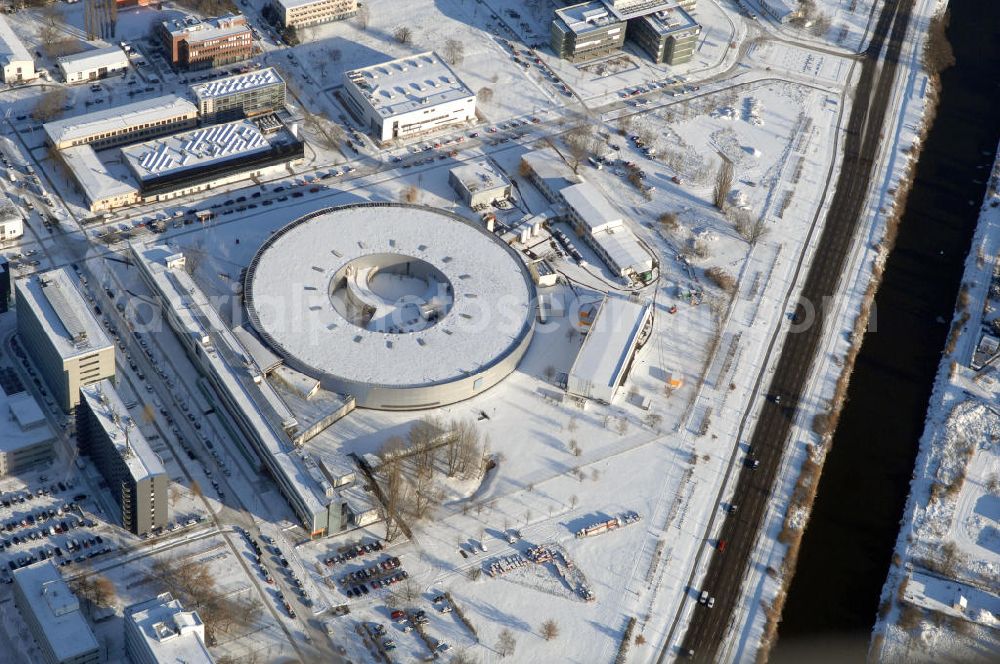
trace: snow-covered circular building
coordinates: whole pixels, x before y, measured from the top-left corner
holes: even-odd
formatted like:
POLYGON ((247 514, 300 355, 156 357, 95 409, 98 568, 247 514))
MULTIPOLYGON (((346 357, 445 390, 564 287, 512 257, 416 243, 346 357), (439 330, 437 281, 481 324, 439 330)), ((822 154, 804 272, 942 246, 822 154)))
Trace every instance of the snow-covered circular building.
POLYGON ((320 210, 295 220, 273 234, 258 251, 247 270, 244 286, 245 304, 249 319, 265 342, 293 368, 319 380, 325 389, 354 395, 358 407, 391 410, 433 408, 469 398, 498 383, 515 369, 531 341, 534 319, 534 288, 529 274, 516 252, 486 231, 455 214, 422 206, 384 203, 364 203, 320 210))

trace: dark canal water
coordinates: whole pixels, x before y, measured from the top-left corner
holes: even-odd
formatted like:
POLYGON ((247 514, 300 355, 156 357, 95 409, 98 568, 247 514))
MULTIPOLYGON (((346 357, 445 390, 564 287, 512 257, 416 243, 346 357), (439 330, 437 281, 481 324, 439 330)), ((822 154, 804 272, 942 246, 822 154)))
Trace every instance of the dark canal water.
POLYGON ((859 662, 864 660, 902 514, 932 385, 946 338, 951 315, 1000 132, 1000 3, 995 0, 952 0, 949 36, 958 63, 942 75, 942 93, 936 118, 917 169, 917 178, 877 298, 877 330, 866 335, 848 393, 848 400, 821 478, 817 501, 803 541, 797 569, 789 594, 771 662, 859 662))

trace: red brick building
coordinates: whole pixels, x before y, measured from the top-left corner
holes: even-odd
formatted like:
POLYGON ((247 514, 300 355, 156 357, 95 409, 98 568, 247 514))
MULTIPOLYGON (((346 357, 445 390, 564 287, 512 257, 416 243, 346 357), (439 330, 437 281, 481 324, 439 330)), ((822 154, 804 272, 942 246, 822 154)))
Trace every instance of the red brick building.
POLYGON ((225 65, 251 58, 253 51, 253 42, 252 33, 244 16, 236 14, 202 20, 192 16, 166 21, 160 24, 159 31, 162 45, 169 61, 178 68, 199 69, 225 65))

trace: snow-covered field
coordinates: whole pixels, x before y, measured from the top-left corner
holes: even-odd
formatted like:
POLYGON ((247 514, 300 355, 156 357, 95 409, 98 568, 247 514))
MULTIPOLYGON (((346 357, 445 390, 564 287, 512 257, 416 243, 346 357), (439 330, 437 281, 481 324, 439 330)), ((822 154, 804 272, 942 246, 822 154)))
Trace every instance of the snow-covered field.
POLYGON ((1000 595, 997 591, 1000 572, 1000 415, 995 406, 1000 391, 994 354, 983 353, 972 367, 982 336, 993 335, 1000 299, 997 258, 1000 253, 1000 155, 999 151, 967 262, 953 326, 953 338, 943 354, 919 450, 911 491, 891 568, 883 592, 879 620, 874 629, 876 650, 883 661, 987 661, 1000 649, 1000 595))

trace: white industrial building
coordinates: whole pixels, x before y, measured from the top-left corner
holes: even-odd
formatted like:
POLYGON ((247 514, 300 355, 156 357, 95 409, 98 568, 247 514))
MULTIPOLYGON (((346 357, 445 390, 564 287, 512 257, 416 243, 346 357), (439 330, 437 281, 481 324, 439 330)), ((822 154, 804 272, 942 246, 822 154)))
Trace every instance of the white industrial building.
POLYGON ((464 203, 475 209, 490 206, 493 202, 509 198, 511 194, 511 182, 502 171, 492 160, 485 159, 467 163, 454 168, 449 171, 449 182, 464 203))
POLYGON ((476 96, 436 53, 429 51, 380 64, 344 72, 345 98, 350 108, 375 139, 382 142, 398 139, 407 139, 476 121, 476 96))
POLYGON ((19 210, 4 192, 0 192, 0 247, 6 242, 14 241, 23 235, 24 229, 23 218, 19 210))
POLYGON ((31 81, 38 77, 34 64, 34 60, 19 38, 13 31, 4 16, 0 14, 0 66, 4 83, 9 85, 14 83, 31 81))
POLYGON ((154 598, 126 607, 124 612, 126 652, 132 664, 162 664, 166 663, 201 664, 211 664, 215 661, 205 645, 205 626, 197 612, 184 610, 180 602, 169 593, 163 593, 154 598))
POLYGON ((58 66, 63 75, 64 79, 67 83, 78 83, 100 79, 112 74, 125 71, 129 68, 130 64, 127 54, 118 46, 104 47, 58 58, 58 66))
POLYGON ((576 230, 608 266, 616 276, 646 278, 655 266, 652 255, 641 245, 618 212, 594 186, 588 183, 581 183, 561 189, 560 194, 567 207, 567 217, 576 230))
POLYGON ((287 225, 269 237, 247 268, 243 291, 248 317, 261 339, 292 368, 320 380, 325 390, 354 396, 358 407, 385 410, 412 410, 439 407, 476 396, 499 383, 515 369, 528 347, 534 331, 534 284, 518 253, 480 226, 452 213, 423 206, 385 203, 363 203, 315 211, 287 225))
POLYGON ((32 275, 15 281, 18 338, 39 370, 61 408, 69 412, 79 403, 81 387, 115 376, 115 348, 75 284, 77 277, 66 267, 32 275))
POLYGON ((98 664, 101 660, 101 649, 87 621, 82 614, 79 601, 70 589, 51 560, 44 560, 13 571, 14 602, 28 626, 42 654, 41 662, 45 664, 98 664))
POLYGON ((617 295, 607 295, 592 321, 583 344, 569 372, 567 382, 568 393, 610 404, 623 380, 636 350, 648 334, 648 327, 652 317, 652 305, 648 302, 636 302, 617 295))
POLYGON ((277 131, 264 134, 253 120, 240 120, 232 122, 207 126, 121 148, 122 159, 139 185, 142 198, 145 202, 174 198, 250 177, 261 177, 285 169, 287 163, 303 159, 304 143, 279 123, 277 131))
POLYGON ((526 170, 529 179, 545 196, 552 203, 560 202, 560 191, 565 188, 581 182, 581 178, 577 176, 565 161, 552 149, 546 148, 526 153, 521 158, 520 167, 526 170))

